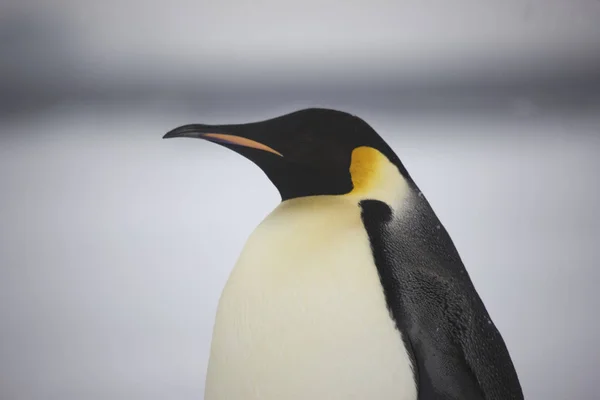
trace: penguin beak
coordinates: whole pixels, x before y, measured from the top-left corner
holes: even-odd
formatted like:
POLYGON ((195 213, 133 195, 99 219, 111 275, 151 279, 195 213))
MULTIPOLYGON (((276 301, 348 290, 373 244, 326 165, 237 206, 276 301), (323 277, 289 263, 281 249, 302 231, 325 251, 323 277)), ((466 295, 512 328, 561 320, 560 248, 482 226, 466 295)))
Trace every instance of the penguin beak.
POLYGON ((232 134, 231 131, 235 130, 234 126, 217 126, 198 124, 190 124, 181 126, 170 131, 163 136, 164 139, 179 137, 197 138, 224 145, 227 147, 232 146, 238 146, 256 149, 272 153, 281 157, 284 157, 280 152, 264 144, 247 137, 232 134))

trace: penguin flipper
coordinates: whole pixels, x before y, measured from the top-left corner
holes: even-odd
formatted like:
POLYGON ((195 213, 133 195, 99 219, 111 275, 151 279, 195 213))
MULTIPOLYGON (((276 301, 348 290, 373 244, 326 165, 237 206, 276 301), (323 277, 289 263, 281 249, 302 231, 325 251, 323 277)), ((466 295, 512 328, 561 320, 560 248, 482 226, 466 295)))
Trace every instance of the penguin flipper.
POLYGON ((411 355, 420 400, 523 400, 523 394, 515 369, 503 339, 492 321, 467 272, 450 237, 424 198, 420 198, 415 207, 415 212, 405 216, 393 217, 390 207, 380 201, 366 200, 361 202, 363 222, 367 231, 389 310, 411 355))

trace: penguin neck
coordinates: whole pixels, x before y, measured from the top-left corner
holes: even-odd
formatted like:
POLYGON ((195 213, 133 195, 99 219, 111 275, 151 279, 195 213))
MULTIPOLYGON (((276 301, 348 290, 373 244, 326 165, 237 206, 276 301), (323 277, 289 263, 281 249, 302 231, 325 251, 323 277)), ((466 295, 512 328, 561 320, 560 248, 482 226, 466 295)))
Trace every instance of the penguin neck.
POLYGON ((354 188, 348 193, 340 195, 317 195, 293 198, 283 201, 278 208, 278 213, 285 209, 285 212, 306 213, 304 212, 317 213, 324 212, 330 215, 337 215, 336 210, 349 207, 358 210, 361 201, 368 200, 375 200, 384 203, 396 214, 400 212, 405 200, 409 195, 412 189, 409 183, 400 172, 399 168, 384 155, 376 149, 369 147, 360 147, 353 150, 350 168, 350 174, 354 188))

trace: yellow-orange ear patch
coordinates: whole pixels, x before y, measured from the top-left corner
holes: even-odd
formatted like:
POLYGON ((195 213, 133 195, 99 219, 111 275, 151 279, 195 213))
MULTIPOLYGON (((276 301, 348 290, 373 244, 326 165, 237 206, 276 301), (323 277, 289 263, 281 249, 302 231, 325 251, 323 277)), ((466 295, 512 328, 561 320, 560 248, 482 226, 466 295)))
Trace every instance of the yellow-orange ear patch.
POLYGON ((384 162, 388 161, 386 157, 377 150, 371 147, 364 146, 356 148, 352 153, 350 171, 352 182, 354 187, 352 193, 367 193, 380 179, 384 162))
POLYGON ((353 190, 347 195, 379 200, 383 201, 393 206, 408 193, 408 186, 406 180, 403 178, 398 169, 386 156, 376 149, 368 146, 362 146, 354 149, 351 156, 350 172, 353 185, 353 190))

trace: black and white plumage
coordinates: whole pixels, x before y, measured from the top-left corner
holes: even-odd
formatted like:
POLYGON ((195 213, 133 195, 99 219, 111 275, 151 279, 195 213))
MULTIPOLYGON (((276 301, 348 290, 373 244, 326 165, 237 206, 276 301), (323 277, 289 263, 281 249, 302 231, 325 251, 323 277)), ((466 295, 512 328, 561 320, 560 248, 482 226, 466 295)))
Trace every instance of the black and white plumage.
POLYGON ((186 125, 169 132, 165 137, 196 137, 216 142, 240 153, 260 167, 281 193, 282 203, 258 226, 249 238, 223 291, 216 316, 205 393, 205 400, 334 400, 338 399, 417 400, 506 400, 523 398, 519 380, 504 342, 492 321, 474 287, 450 237, 395 153, 363 119, 336 110, 308 109, 265 121, 234 125, 186 125))

